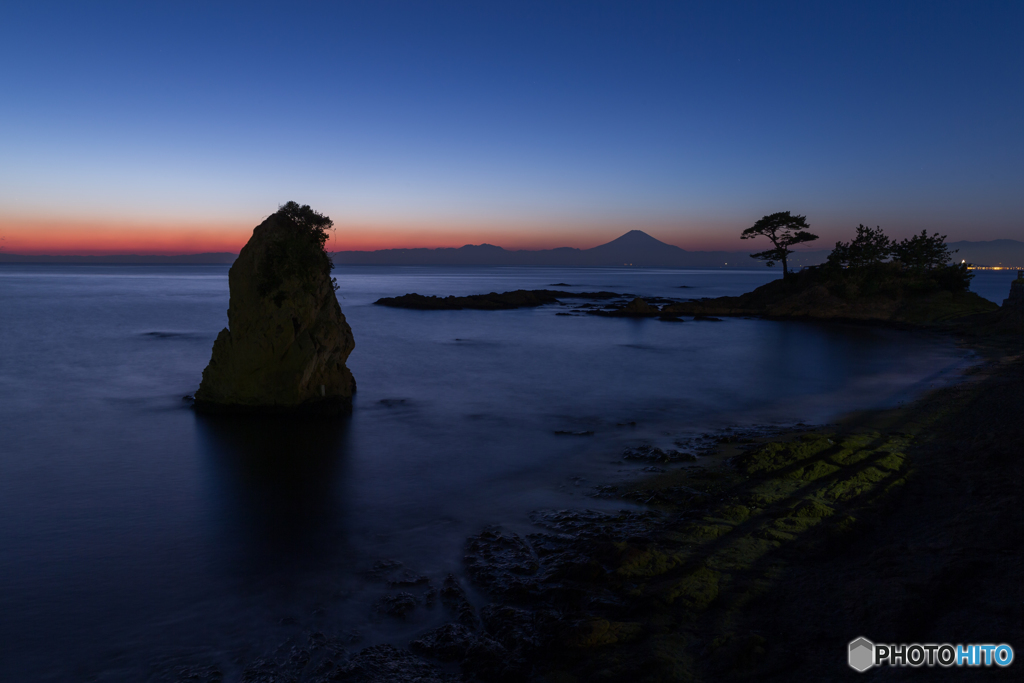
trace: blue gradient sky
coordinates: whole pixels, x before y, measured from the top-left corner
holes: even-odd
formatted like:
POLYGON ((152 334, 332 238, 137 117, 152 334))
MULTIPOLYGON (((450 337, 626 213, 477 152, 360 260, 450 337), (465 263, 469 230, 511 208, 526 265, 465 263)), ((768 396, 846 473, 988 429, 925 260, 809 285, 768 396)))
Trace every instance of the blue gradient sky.
POLYGON ((514 248, 596 245, 635 227, 685 248, 745 249, 738 233, 766 213, 785 210, 806 214, 824 249, 866 222, 899 237, 929 227, 955 239, 1024 238, 1024 2, 692 3, 595 2, 105 3, 6 2, 0 6, 0 244, 10 252, 195 251, 240 247, 257 221, 288 199, 312 204, 338 223, 337 247, 450 246, 487 241, 514 248))

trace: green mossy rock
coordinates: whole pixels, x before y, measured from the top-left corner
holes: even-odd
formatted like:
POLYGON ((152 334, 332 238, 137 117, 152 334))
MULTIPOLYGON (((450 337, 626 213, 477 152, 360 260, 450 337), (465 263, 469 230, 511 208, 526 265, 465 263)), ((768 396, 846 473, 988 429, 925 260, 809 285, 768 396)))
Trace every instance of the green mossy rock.
POLYGON ((617 622, 604 619, 595 619, 579 625, 568 638, 567 644, 573 647, 582 648, 590 648, 634 641, 642 635, 644 630, 641 624, 633 622, 617 622))
POLYGON ((663 553, 652 547, 645 549, 632 548, 627 546, 624 550, 622 559, 615 572, 618 577, 626 579, 648 578, 662 575, 680 564, 680 557, 663 553))
POLYGON ((705 609, 718 597, 720 573, 706 567, 701 567, 674 583, 662 596, 665 603, 681 605, 692 611, 701 611, 705 609))
POLYGON ((203 373, 201 385, 195 396, 195 409, 205 412, 339 412, 349 410, 356 383, 344 362, 354 348, 353 335, 340 308, 330 274, 331 264, 315 234, 278 211, 256 227, 229 272, 230 299, 228 313, 229 326, 221 331, 213 345, 212 358, 203 373))

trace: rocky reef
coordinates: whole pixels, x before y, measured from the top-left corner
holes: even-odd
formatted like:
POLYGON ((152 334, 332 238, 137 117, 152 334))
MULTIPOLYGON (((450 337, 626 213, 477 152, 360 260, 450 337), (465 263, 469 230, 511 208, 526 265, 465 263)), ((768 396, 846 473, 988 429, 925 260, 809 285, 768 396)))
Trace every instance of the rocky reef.
POLYGON ((517 290, 501 293, 492 292, 487 294, 442 297, 421 295, 416 293, 410 293, 402 296, 379 298, 374 304, 389 307, 422 310, 460 310, 464 309, 485 310, 506 310, 562 303, 559 299, 568 298, 599 300, 609 300, 624 296, 611 292, 574 292, 542 289, 544 290, 517 290))
POLYGON ((350 409, 355 382, 345 363, 354 346, 353 336, 339 305, 330 273, 332 264, 324 248, 326 237, 324 229, 332 224, 330 219, 291 201, 258 225, 229 271, 230 302, 228 312, 228 327, 221 331, 214 344, 211 359, 195 397, 195 409, 206 412, 336 412, 350 409))
MULTIPOLYGON (((685 315, 696 321, 717 321, 719 316, 854 321, 913 326, 943 324, 999 311, 999 306, 966 289, 969 280, 955 266, 925 271, 905 269, 899 263, 880 263, 864 267, 845 269, 826 267, 806 269, 739 296, 683 301, 675 298, 645 297, 609 292, 573 292, 558 290, 524 290, 464 296, 426 296, 414 293, 376 300, 376 305, 421 310, 502 310, 549 305, 563 306, 567 309, 556 315, 569 316, 585 314, 602 317, 625 318, 656 318, 668 322, 682 322, 685 315), (567 303, 572 299, 586 299, 597 303, 567 303)), ((1007 301, 1012 306, 1024 299, 1024 287, 1018 287, 1007 301)))

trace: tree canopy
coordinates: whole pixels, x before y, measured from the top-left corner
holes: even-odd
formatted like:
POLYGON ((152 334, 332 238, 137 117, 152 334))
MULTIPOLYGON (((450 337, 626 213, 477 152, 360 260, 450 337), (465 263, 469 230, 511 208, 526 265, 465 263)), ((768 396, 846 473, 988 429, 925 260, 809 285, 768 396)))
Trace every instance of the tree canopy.
POLYGON ((793 245, 815 240, 819 237, 808 231, 809 226, 806 220, 806 216, 794 215, 787 211, 764 216, 751 227, 744 230, 741 235, 741 239, 750 239, 755 237, 764 236, 769 238, 773 245, 772 249, 750 255, 754 259, 765 260, 768 267, 774 266, 776 261, 782 261, 784 277, 789 275, 787 257, 793 252, 789 247, 793 245))
POLYGON ((317 239, 321 247, 325 245, 329 237, 326 231, 333 227, 334 223, 329 217, 314 210, 308 205, 300 205, 293 201, 289 201, 279 207, 277 214, 284 217, 296 225, 307 229, 313 237, 317 239))
MULTIPOLYGON (((268 245, 257 268, 259 275, 258 290, 263 297, 278 289, 286 279, 295 277, 308 283, 315 281, 315 273, 329 274, 334 265, 325 247, 329 236, 326 231, 334 225, 329 217, 314 210, 308 205, 300 205, 296 202, 290 201, 280 206, 274 215, 287 221, 297 229, 297 239, 290 238, 275 241, 268 245)), ((338 287, 336 278, 330 278, 331 284, 336 291, 338 287)))
POLYGON ((945 243, 946 236, 933 233, 930 237, 925 230, 918 235, 897 242, 887 237, 879 226, 874 229, 859 224, 856 237, 850 242, 837 241, 835 248, 828 257, 827 266, 830 271, 857 279, 865 278, 876 281, 865 289, 870 289, 882 281, 896 276, 905 283, 914 283, 918 287, 936 287, 950 291, 962 291, 968 289, 974 275, 966 264, 950 264, 955 250, 951 251, 945 243))
POLYGON ((927 270, 945 267, 952 259, 953 254, 959 250, 951 251, 945 243, 946 236, 936 232, 930 237, 925 229, 920 234, 893 244, 893 257, 907 268, 918 270, 927 270))
POLYGON ((874 230, 861 224, 857 228, 856 238, 849 242, 837 241, 835 248, 828 257, 828 263, 842 267, 860 267, 883 262, 891 258, 894 246, 894 242, 877 226, 874 230))

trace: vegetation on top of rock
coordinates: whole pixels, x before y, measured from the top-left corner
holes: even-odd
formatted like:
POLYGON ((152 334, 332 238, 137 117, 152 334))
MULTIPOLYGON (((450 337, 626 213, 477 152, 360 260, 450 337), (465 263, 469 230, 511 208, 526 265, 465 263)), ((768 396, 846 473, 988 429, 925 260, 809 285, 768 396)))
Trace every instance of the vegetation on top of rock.
POLYGON ((760 236, 768 237, 773 245, 772 249, 750 255, 754 259, 765 260, 768 267, 773 267, 776 261, 782 261, 784 278, 789 276, 787 260, 788 255, 794 252, 789 247, 793 245, 815 240, 819 238, 805 229, 809 227, 805 216, 798 215, 794 216, 788 211, 771 214, 763 217, 751 227, 744 230, 741 235, 741 239, 749 239, 760 236))
MULTIPOLYGON (((287 239, 275 239, 267 247, 256 266, 258 277, 257 285, 260 296, 266 296, 280 288, 286 280, 295 279, 312 282, 311 274, 322 271, 329 272, 334 266, 324 247, 328 238, 327 230, 333 226, 333 221, 327 216, 315 211, 308 205, 300 205, 292 200, 280 206, 272 218, 276 216, 279 224, 287 226, 287 239)), ((336 280, 331 278, 332 287, 337 290, 336 280)))
POLYGON ((902 279, 904 285, 911 290, 925 291, 937 289, 953 292, 967 291, 974 275, 965 263, 951 264, 952 255, 957 252, 949 250, 945 242, 946 236, 935 233, 929 237, 926 231, 898 242, 887 237, 879 226, 874 229, 859 224, 855 240, 846 243, 839 241, 825 264, 833 279, 860 280, 877 279, 891 283, 896 278, 902 279), (841 277, 837 271, 845 271, 841 277))
POLYGON ((996 305, 968 290, 973 274, 965 263, 949 264, 952 254, 943 235, 922 233, 898 242, 891 240, 878 226, 874 229, 859 224, 856 237, 849 242, 839 241, 825 264, 804 269, 737 297, 723 297, 673 304, 662 308, 662 315, 727 316, 759 315, 780 318, 842 319, 919 324, 935 323, 996 310, 996 305))
POLYGON ((887 237, 879 226, 874 229, 859 224, 856 237, 850 242, 838 241, 829 256, 826 265, 833 269, 855 269, 872 268, 888 262, 895 263, 913 279, 924 279, 934 281, 942 289, 950 291, 966 291, 973 276, 965 263, 957 265, 949 263, 957 250, 951 251, 945 243, 946 236, 935 232, 930 237, 924 229, 920 234, 898 242, 887 237))
POLYGON ((861 267, 878 264, 887 261, 891 256, 893 248, 893 241, 878 227, 872 229, 861 224, 857 228, 856 238, 848 242, 837 241, 835 248, 828 256, 828 264, 840 267, 861 267))
POLYGON ((929 237, 927 231, 923 230, 920 234, 893 244, 893 258, 908 268, 916 270, 928 270, 946 267, 956 250, 950 251, 945 242, 946 236, 935 233, 929 237))

